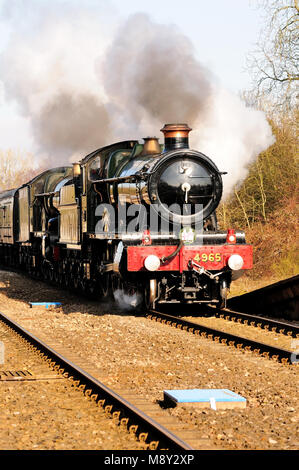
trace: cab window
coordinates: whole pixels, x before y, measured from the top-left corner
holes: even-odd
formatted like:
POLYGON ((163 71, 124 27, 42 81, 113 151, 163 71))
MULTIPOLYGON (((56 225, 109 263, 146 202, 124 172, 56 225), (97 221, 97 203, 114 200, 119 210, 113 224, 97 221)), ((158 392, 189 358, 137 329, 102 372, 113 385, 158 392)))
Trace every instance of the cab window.
POLYGON ((91 181, 95 181, 101 179, 100 173, 101 169, 101 160, 100 156, 98 156, 90 163, 88 171, 88 179, 91 181))

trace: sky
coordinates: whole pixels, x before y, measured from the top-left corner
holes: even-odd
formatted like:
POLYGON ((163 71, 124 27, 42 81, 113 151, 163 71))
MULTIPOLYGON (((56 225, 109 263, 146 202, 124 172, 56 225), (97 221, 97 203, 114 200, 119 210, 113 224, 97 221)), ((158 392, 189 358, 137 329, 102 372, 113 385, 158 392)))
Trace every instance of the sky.
MULTIPOLYGON (((195 57, 214 74, 224 87, 235 93, 239 92, 250 87, 250 76, 246 68, 246 55, 253 50, 261 28, 261 12, 257 8, 255 0, 214 0, 210 2, 203 0, 130 0, 99 0, 89 1, 85 0, 82 4, 88 4, 99 18, 105 17, 105 23, 108 29, 108 36, 116 29, 118 24, 137 12, 147 13, 153 21, 163 25, 176 25, 181 32, 189 38, 193 45, 195 57)), ((31 151, 34 147, 34 140, 30 129, 31 123, 27 116, 21 112, 18 100, 11 95, 7 98, 0 73, 0 126, 1 148, 20 148, 31 151)), ((5 52, 9 43, 13 27, 7 10, 28 4, 30 10, 30 0, 0 0, 0 70, 1 68, 1 53, 5 52)), ((32 17, 34 12, 29 12, 25 15, 20 15, 17 20, 22 26, 24 35, 30 35, 36 25, 32 17), (26 22, 28 28, 26 32, 26 22)), ((52 10, 55 3, 58 15, 60 9, 64 9, 66 4, 77 4, 76 0, 61 1, 45 0, 38 0, 38 4, 43 5, 45 12, 52 10)))

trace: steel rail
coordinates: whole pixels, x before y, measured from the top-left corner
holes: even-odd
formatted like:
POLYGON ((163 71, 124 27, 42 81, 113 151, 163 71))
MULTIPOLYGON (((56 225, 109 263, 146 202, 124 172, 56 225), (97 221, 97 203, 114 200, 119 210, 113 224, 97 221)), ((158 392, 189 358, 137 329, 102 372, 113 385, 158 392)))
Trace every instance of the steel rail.
POLYGON ((83 384, 86 384, 90 389, 90 391, 99 395, 99 401, 104 399, 106 405, 106 399, 111 409, 115 409, 131 421, 137 422, 144 432, 148 432, 152 436, 151 441, 158 442, 157 449, 178 450, 192 451, 194 448, 153 419, 127 400, 111 389, 58 352, 10 318, 0 311, 0 320, 11 328, 39 350, 55 360, 50 364, 54 367, 56 363, 56 369, 63 370, 63 373, 69 372, 83 384))
POLYGON ((214 339, 230 346, 252 350, 262 355, 270 356, 276 359, 280 359, 282 363, 293 363, 294 351, 290 351, 285 349, 276 347, 262 342, 252 340, 248 338, 236 335, 220 330, 209 327, 203 324, 186 320, 179 317, 159 312, 155 310, 151 310, 145 315, 152 319, 161 320, 169 325, 178 327, 182 329, 188 330, 195 334, 200 334, 211 339, 214 339))
POLYGON ((228 317, 224 319, 227 319, 235 317, 237 319, 239 318, 243 323, 248 324, 252 326, 262 327, 266 329, 268 327, 272 331, 289 336, 293 336, 294 338, 299 337, 299 326, 279 320, 277 320, 259 315, 250 314, 236 311, 232 310, 228 308, 223 309, 219 309, 216 307, 210 306, 206 308, 219 317, 228 317))

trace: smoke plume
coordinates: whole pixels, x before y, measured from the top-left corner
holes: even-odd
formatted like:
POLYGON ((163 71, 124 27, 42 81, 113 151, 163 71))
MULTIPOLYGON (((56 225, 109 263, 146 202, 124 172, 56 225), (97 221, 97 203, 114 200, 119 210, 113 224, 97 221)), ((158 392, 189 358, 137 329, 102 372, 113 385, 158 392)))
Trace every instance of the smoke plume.
POLYGON ((40 158, 46 158, 49 165, 59 165, 80 159, 96 148, 119 140, 140 139, 149 135, 159 135, 159 130, 165 123, 186 122, 194 129, 190 136, 191 146, 211 157, 222 171, 228 171, 224 181, 226 194, 246 176, 248 164, 263 150, 274 142, 271 130, 263 113, 248 107, 236 96, 220 87, 215 77, 197 60, 190 40, 180 32, 176 26, 155 24, 146 14, 137 14, 130 17, 114 31, 106 25, 103 13, 99 14, 92 2, 77 2, 62 9, 54 0, 49 7, 35 0, 23 2, 9 0, 3 13, 10 21, 12 32, 6 48, 1 58, 0 74, 6 98, 17 101, 21 114, 30 119, 32 132, 40 158), (20 16, 27 15, 26 27, 19 23, 20 16))
POLYGON ((197 116, 207 114, 212 91, 212 79, 208 71, 195 60, 192 45, 188 39, 180 33, 176 27, 154 24, 146 15, 138 14, 130 17, 120 29, 108 50, 102 76, 106 92, 118 113, 126 114, 126 120, 123 124, 125 133, 129 125, 136 132, 157 132, 165 122, 185 122, 194 123, 197 116))

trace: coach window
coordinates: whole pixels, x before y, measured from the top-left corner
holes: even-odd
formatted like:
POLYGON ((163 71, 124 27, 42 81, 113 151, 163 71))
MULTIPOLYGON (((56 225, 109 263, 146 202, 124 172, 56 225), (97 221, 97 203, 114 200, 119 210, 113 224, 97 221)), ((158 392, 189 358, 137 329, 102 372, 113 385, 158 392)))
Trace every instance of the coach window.
POLYGON ((98 156, 90 163, 88 173, 88 177, 90 181, 96 181, 100 179, 101 179, 100 173, 101 171, 101 161, 100 156, 98 156))

